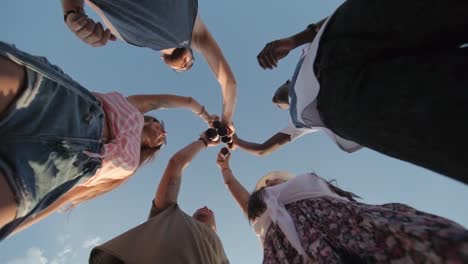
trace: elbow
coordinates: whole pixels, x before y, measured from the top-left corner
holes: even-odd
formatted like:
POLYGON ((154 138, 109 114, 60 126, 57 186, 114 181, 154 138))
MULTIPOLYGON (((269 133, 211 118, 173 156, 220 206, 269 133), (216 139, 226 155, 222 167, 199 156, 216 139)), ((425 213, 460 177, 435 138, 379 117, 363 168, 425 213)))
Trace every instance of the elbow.
POLYGON ((179 169, 183 168, 183 159, 179 156, 177 154, 175 155, 169 159, 167 167, 169 167, 173 169, 179 169))
POLYGON ((257 152, 256 151, 256 155, 262 157, 266 156, 270 154, 270 151, 265 150, 261 150, 257 152))
POLYGON ((188 107, 189 106, 191 106, 195 101, 195 99, 193 97, 189 96, 190 97, 186 97, 188 107))
POLYGON ((269 155, 272 151, 272 149, 266 146, 262 145, 261 145, 259 149, 256 151, 256 155, 261 157, 269 155))
POLYGON ((227 86, 236 88, 237 86, 237 82, 234 76, 232 76, 227 82, 227 86))

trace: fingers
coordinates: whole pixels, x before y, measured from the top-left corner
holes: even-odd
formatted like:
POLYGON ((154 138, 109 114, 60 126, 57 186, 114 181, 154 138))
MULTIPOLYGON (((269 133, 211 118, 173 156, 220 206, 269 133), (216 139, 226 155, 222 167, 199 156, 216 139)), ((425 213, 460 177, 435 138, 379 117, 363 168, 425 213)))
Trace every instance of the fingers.
POLYGON ((217 162, 219 163, 223 163, 225 160, 224 155, 223 157, 222 153, 218 153, 217 156, 217 162))
POLYGON ((260 66, 261 67, 264 69, 268 68, 268 65, 265 59, 265 55, 264 55, 269 48, 270 43, 268 43, 257 56, 257 59, 260 66))
POLYGON ((97 42, 97 41, 101 40, 102 36, 103 36, 104 30, 101 24, 102 23, 96 23, 93 32, 83 39, 86 43, 92 44, 97 42))
POLYGON ((276 57, 277 42, 275 41, 267 44, 262 50, 257 57, 258 62, 260 66, 264 69, 272 69, 277 66, 278 59, 276 57))
POLYGON ((71 14, 67 20, 67 24, 71 30, 75 33, 75 35, 86 43, 94 47, 100 47, 106 45, 109 40, 114 41, 116 38, 109 29, 104 29, 101 23, 97 23, 95 22, 84 14, 78 14, 72 17, 71 14))
POLYGON ((75 33, 80 30, 84 28, 88 22, 87 16, 83 14, 76 15, 74 14, 70 14, 67 20, 67 24, 71 31, 75 33))
MULTIPOLYGON (((105 29, 101 34, 101 38, 98 39, 91 44, 91 46, 96 47, 100 47, 106 45, 107 43, 111 38, 111 36, 113 36, 109 29, 105 29)), ((102 26, 101 27, 102 29, 102 26)))

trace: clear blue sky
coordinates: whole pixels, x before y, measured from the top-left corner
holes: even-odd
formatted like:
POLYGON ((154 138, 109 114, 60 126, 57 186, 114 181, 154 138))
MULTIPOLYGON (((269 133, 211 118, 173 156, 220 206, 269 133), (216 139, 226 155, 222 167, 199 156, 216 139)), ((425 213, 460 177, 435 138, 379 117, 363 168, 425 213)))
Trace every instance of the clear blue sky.
MULTIPOLYGON (((31 53, 45 56, 90 90, 103 92, 116 90, 126 95, 142 93, 170 93, 194 97, 211 112, 220 113, 221 97, 219 86, 202 58, 196 54, 196 63, 190 72, 178 74, 167 68, 160 59, 158 52, 116 42, 102 48, 92 48, 80 42, 64 25, 59 1, 3 0, 0 12, 0 39, 15 44, 20 48, 31 53)), ((340 187, 354 192, 363 197, 363 202, 375 204, 393 202, 406 203, 419 209, 446 217, 468 227, 468 211, 466 207, 468 188, 460 183, 404 162, 387 157, 367 149, 351 154, 342 153, 324 134, 309 134, 267 157, 254 157, 240 151, 234 153, 231 161, 234 174, 250 191, 260 176, 272 170, 287 170, 297 174, 313 170, 327 179, 337 179, 340 187)), ((298 50, 281 62, 275 71, 264 71, 257 65, 256 56, 267 42, 299 31, 312 22, 316 22, 331 13, 342 2, 337 0, 255 1, 199 1, 200 13, 222 48, 237 78, 239 97, 234 121, 239 135, 247 140, 262 141, 287 125, 288 115, 269 103, 273 90, 291 76, 299 54, 298 50)), ((152 113, 165 121, 168 132, 168 145, 152 163, 143 167, 132 179, 115 191, 80 206, 68 213, 58 213, 25 231, 0 243, 0 263, 14 264, 33 263, 86 263, 91 246, 105 241, 145 220, 157 185, 168 158, 178 150, 196 138, 205 127, 204 122, 185 110, 165 110, 152 113)), ((248 223, 224 186, 215 161, 218 149, 214 148, 200 154, 185 171, 179 202, 182 208, 189 213, 206 204, 216 212, 219 233, 231 263, 261 263, 262 250, 248 223)))

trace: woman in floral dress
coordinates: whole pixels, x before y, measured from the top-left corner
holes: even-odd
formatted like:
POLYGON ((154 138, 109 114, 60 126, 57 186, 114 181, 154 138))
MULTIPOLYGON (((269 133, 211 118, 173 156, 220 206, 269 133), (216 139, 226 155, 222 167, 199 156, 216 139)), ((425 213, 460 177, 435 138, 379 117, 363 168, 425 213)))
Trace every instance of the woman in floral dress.
POLYGON ((420 211, 403 204, 395 203, 380 205, 370 205, 355 201, 356 195, 342 190, 326 181, 314 173, 309 173, 293 176, 286 172, 273 172, 266 175, 257 183, 255 191, 251 194, 236 180, 229 166, 229 155, 226 159, 220 154, 217 162, 223 175, 224 181, 233 196, 251 222, 254 229, 261 241, 264 251, 263 263, 379 263, 448 263, 459 264, 468 263, 468 231, 458 224, 445 218, 420 211))

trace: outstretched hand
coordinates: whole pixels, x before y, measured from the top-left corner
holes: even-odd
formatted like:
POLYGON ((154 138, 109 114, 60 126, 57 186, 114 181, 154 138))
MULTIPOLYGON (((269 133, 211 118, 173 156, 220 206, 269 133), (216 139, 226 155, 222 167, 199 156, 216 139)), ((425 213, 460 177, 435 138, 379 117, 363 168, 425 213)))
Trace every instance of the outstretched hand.
POLYGON ((293 40, 290 38, 285 38, 283 39, 277 40, 267 43, 260 53, 258 54, 257 59, 260 66, 264 69, 272 69, 277 67, 278 61, 287 56, 291 50, 295 48, 293 40))
POLYGON ((229 163, 231 155, 231 153, 228 153, 226 156, 220 151, 217 156, 217 164, 218 166, 221 170, 226 169, 230 169, 230 165, 229 163))
POLYGON ((218 139, 216 141, 209 139, 207 135, 206 136, 206 132, 202 132, 200 135, 200 139, 202 139, 205 143, 207 147, 211 147, 216 146, 220 143, 220 139, 218 136, 218 139))
POLYGON ((77 12, 71 13, 66 17, 66 23, 69 29, 79 38, 84 42, 93 47, 100 47, 106 45, 108 41, 115 41, 116 37, 113 35, 109 29, 104 29, 100 22, 97 23, 86 15, 85 13, 77 12))
POLYGON ((223 122, 223 123, 228 129, 228 134, 226 135, 231 136, 235 134, 235 128, 233 122, 227 123, 223 122))

